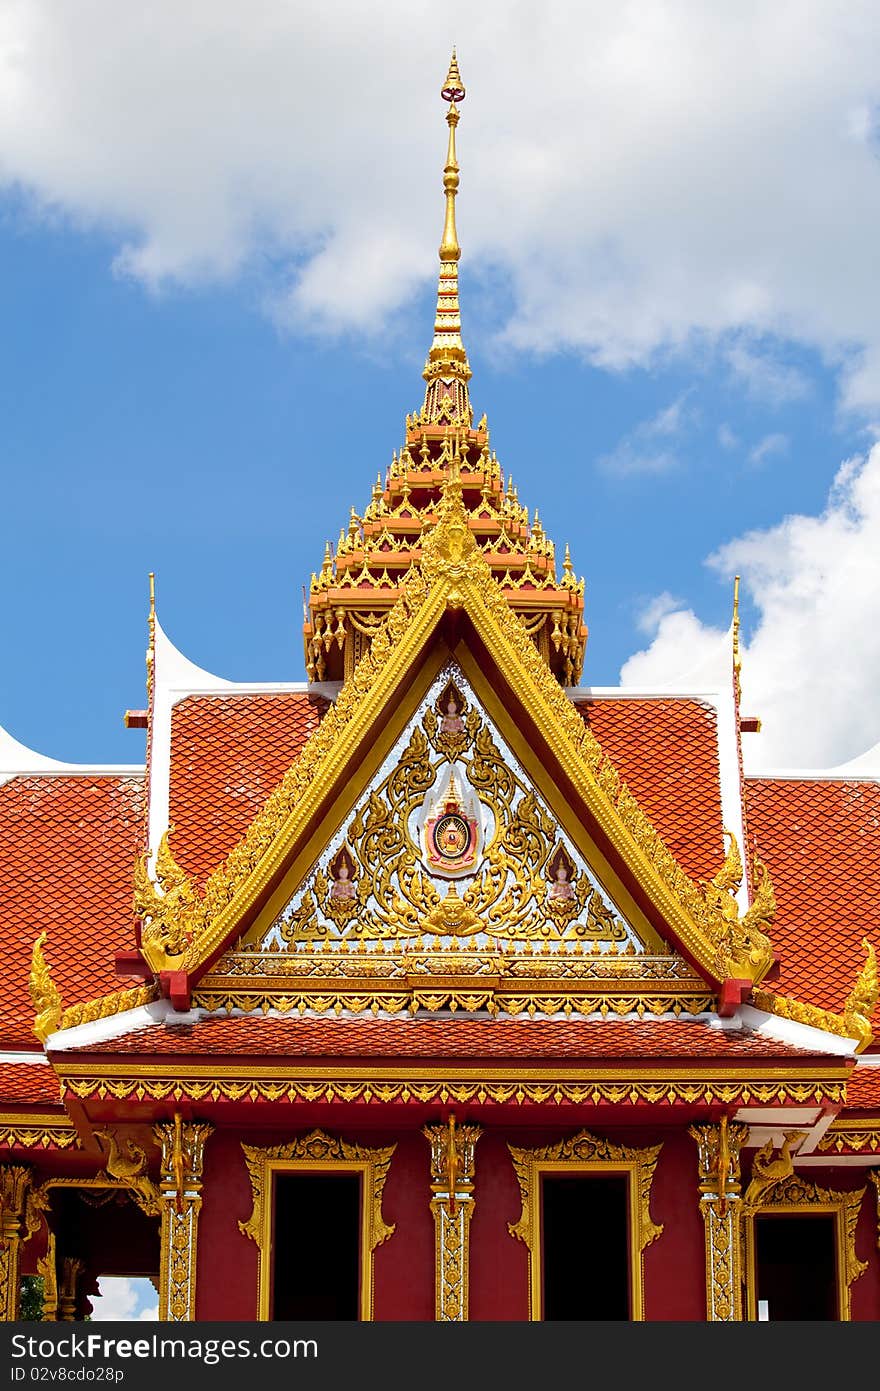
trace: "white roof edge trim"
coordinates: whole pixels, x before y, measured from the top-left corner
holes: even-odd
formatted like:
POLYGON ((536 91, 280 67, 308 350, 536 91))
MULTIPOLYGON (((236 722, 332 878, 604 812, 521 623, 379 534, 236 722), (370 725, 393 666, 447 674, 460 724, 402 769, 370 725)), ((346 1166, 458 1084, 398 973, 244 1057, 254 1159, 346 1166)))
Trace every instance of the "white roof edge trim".
POLYGON ((657 687, 585 686, 564 688, 565 694, 574 702, 598 698, 605 699, 702 699, 714 703, 726 689, 723 682, 712 685, 703 684, 685 689, 678 686, 666 688, 657 687))
POLYGON ((746 1029, 751 1033, 799 1048, 842 1056, 853 1056, 860 1040, 846 1038, 815 1027, 776 1016, 746 1004, 740 1006, 738 1012, 746 1029))
POLYGON ((797 781, 854 782, 880 782, 880 769, 873 773, 858 770, 853 767, 852 771, 843 771, 848 765, 839 767, 824 769, 809 768, 805 769, 790 768, 774 769, 751 768, 745 767, 744 774, 747 781, 760 780, 764 779, 778 781, 792 780, 797 781))
POLYGON ((0 783, 22 775, 102 774, 131 773, 144 772, 144 764, 128 764, 76 763, 63 761, 41 753, 28 747, 15 738, 8 730, 0 725, 0 783))
POLYGON ((49 1064, 44 1052, 32 1050, 23 1051, 0 1051, 0 1064, 30 1065, 41 1064, 49 1064))
POLYGON ((163 999, 99 1020, 58 1031, 48 1036, 45 1046, 48 1052, 61 1052, 77 1049, 87 1049, 89 1045, 121 1037, 133 1031, 160 1024, 171 1009, 170 1001, 163 999))

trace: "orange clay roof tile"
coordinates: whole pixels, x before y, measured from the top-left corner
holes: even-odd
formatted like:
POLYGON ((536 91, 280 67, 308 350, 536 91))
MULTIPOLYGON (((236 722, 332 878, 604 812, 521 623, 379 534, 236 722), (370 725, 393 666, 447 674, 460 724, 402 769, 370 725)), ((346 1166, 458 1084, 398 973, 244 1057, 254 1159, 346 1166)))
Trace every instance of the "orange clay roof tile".
POLYGON ((170 783, 170 823, 175 828, 170 843, 179 866, 202 884, 240 840, 272 791, 295 760, 328 707, 327 700, 302 692, 195 696, 186 697, 173 708, 170 783))
POLYGON ((634 796, 684 870, 694 878, 712 878, 724 860, 716 714, 713 707, 691 698, 604 698, 578 702, 578 708, 634 796))
MULTIPOLYGON (((768 989, 834 1011, 840 1011, 866 959, 861 940, 867 936, 880 951, 880 934, 877 929, 877 907, 880 884, 880 785, 865 781, 776 779, 755 777, 746 780, 747 815, 752 846, 769 869, 777 904, 770 937, 780 962, 778 977, 767 979, 768 989)), ((875 1029, 880 1033, 880 1008, 872 1016, 875 1029)))
POLYGON ((241 1055, 283 1057, 291 1062, 302 1057, 382 1057, 483 1059, 487 1058, 580 1059, 687 1058, 773 1059, 817 1055, 754 1035, 717 1029, 695 1020, 593 1021, 589 1020, 355 1019, 266 1017, 262 1015, 205 1017, 193 1024, 149 1027, 106 1042, 83 1045, 80 1052, 116 1054, 241 1055))
POLYGON ((0 1106, 8 1103, 32 1105, 43 1105, 47 1102, 60 1103, 60 1090, 58 1078, 53 1068, 47 1065, 18 1063, 0 1063, 0 1106))
POLYGON ((132 910, 133 866, 143 829, 143 779, 132 775, 62 774, 16 777, 0 786, 0 973, 4 982, 0 1019, 0 1043, 33 1046, 33 1009, 28 986, 33 942, 44 927, 49 931, 43 952, 65 1007, 122 988, 114 972, 114 949, 133 945, 132 910))
POLYGON ((847 1109, 864 1109, 880 1107, 880 1067, 874 1067, 856 1066, 847 1084, 847 1109))

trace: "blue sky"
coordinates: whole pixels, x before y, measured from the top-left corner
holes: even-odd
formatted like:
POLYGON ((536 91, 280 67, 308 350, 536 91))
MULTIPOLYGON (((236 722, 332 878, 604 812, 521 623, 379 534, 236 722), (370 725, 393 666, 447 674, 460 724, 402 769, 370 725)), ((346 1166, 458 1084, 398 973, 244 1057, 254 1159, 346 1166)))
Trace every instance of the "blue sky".
MULTIPOLYGON (((389 90, 400 107, 367 134, 362 113, 375 94, 339 85, 331 108, 320 68, 357 73, 347 5, 294 25, 289 7, 264 0, 247 33, 235 5, 184 4, 177 29, 161 4, 147 35, 109 3, 89 4, 107 36, 103 82, 92 82, 97 56, 53 6, 11 13, 0 39, 16 120, 0 138, 0 440, 6 523, 0 561, 0 726, 38 751, 77 762, 139 762, 144 735, 122 728, 122 710, 143 704, 148 571, 155 570, 160 618, 172 639, 196 664, 238 680, 302 680, 302 585, 400 443, 404 414, 422 402, 421 369, 431 333, 445 132, 438 89, 448 55, 416 5, 411 61, 389 90), (214 53, 208 92, 185 64, 214 53), (265 110, 260 104, 285 72, 300 73, 265 110), (168 120, 149 101, 156 83, 167 97, 168 120), (301 125, 306 80, 314 127, 301 125)), ((664 41, 593 6, 553 5, 531 56, 518 6, 491 72, 484 67, 492 13, 455 27, 467 95, 459 131, 462 313, 476 415, 486 411, 499 461, 586 580, 587 683, 671 680, 730 620, 733 569, 742 570, 747 696, 770 726, 765 762, 830 765, 880 739, 875 486, 880 346, 876 252, 880 189, 875 117, 880 81, 853 63, 853 44, 871 9, 858 3, 816 11, 816 35, 790 17, 769 34, 759 5, 716 25, 685 0, 669 7, 664 41), (707 115, 713 69, 746 62, 752 43, 769 59, 760 76, 719 93, 714 158, 692 131, 707 115), (590 71, 561 99, 552 74, 570 46, 565 19, 576 22, 590 71), (528 61, 536 117, 519 117, 517 79, 528 61), (633 116, 632 87, 650 51, 642 117, 633 116), (791 55, 785 72, 775 76, 769 44, 791 55), (816 710, 791 731, 809 690, 816 710)), ((370 38, 374 60, 383 62, 382 36, 370 38)))

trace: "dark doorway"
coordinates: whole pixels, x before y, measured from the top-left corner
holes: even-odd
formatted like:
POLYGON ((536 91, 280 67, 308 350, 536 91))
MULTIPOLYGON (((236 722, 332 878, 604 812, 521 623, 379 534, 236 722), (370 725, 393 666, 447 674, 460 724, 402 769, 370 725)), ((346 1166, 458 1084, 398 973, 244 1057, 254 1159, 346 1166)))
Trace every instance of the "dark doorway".
POLYGON ((628 1214, 628 1184, 626 1176, 585 1174, 576 1176, 545 1176, 542 1181, 543 1315, 544 1320, 627 1320, 630 1316, 628 1214))
POLYGON ((275 1176, 273 1254, 273 1319, 278 1320, 358 1320, 359 1314, 361 1198, 359 1174, 279 1173, 275 1176))
POLYGON ((758 1301, 767 1301, 769 1320, 836 1320, 839 1316, 836 1281, 836 1255, 835 1220, 832 1215, 788 1215, 782 1213, 755 1217, 755 1231, 758 1301))

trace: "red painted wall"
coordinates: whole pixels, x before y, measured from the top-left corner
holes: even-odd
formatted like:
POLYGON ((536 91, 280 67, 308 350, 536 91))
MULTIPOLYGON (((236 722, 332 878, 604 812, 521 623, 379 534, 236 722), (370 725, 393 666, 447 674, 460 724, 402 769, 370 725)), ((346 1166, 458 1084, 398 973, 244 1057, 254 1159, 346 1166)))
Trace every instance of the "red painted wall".
POLYGON ((204 1154, 203 1198, 199 1229, 196 1300, 197 1320, 254 1321, 258 1316, 257 1289, 259 1252, 255 1243, 239 1231, 238 1220, 248 1221, 252 1210, 252 1192, 241 1146, 242 1138, 251 1143, 273 1143, 235 1132, 217 1131, 207 1141, 204 1154))
POLYGON ((375 1320, 434 1321, 434 1223, 430 1208, 430 1149, 427 1139, 417 1130, 388 1137, 375 1132, 359 1137, 369 1145, 385 1145, 397 1141, 384 1188, 383 1213, 387 1222, 396 1224, 395 1233, 374 1253, 374 1316, 375 1320))
POLYGON ((646 1321, 704 1321, 706 1316, 704 1223, 699 1210, 697 1146, 684 1129, 666 1132, 646 1132, 637 1140, 628 1138, 627 1143, 642 1145, 663 1142, 652 1186, 651 1214, 654 1222, 663 1225, 663 1234, 644 1250, 644 1300, 646 1321))
POLYGON ((470 1299, 469 1316, 472 1321, 528 1320, 528 1250, 522 1242, 509 1234, 508 1223, 517 1223, 521 1212, 520 1192, 507 1144, 509 1138, 515 1143, 532 1143, 531 1137, 523 1142, 510 1127, 496 1133, 487 1127, 478 1142, 475 1152, 475 1206, 470 1229, 470 1299))

